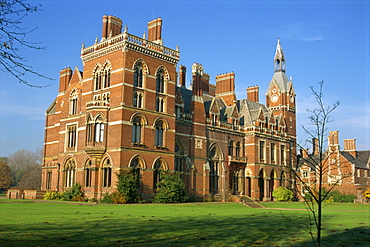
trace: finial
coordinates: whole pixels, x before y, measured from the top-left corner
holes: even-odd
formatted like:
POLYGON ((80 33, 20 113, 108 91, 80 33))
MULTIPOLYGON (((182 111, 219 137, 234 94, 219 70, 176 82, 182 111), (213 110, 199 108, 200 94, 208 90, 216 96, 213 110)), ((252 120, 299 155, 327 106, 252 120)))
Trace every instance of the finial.
POLYGON ((143 35, 143 39, 146 39, 146 31, 144 31, 143 35))
POLYGON ((179 51, 179 45, 176 45, 176 51, 179 51))
POLYGON ((128 32, 128 25, 126 24, 124 28, 124 32, 128 32))
POLYGON ((83 42, 82 45, 82 49, 86 48, 85 47, 85 42, 83 42))
POLYGON ((93 44, 97 44, 98 42, 98 36, 96 36, 95 43, 93 44))
POLYGON ((109 33, 109 37, 110 39, 113 35, 113 33, 111 29, 109 33))

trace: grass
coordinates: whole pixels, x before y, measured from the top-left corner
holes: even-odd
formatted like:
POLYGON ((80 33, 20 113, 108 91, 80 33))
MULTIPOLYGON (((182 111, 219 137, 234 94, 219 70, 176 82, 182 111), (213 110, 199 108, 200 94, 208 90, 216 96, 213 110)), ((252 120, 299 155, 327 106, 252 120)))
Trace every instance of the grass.
MULTIPOLYGON (((298 223, 307 221, 307 212, 303 210, 253 209, 235 203, 204 203, 170 204, 165 205, 155 204, 108 205, 80 203, 37 202, 30 200, 14 200, 0 199, 0 246, 146 246, 150 245, 159 246, 311 246, 311 241, 309 235, 288 221, 286 217, 298 223)), ((323 246, 366 246, 370 244, 370 232, 369 221, 370 205, 362 205, 356 208, 354 204, 339 205, 332 204, 324 214, 323 246)), ((302 208, 300 203, 264 203, 265 206, 276 208, 302 208)))

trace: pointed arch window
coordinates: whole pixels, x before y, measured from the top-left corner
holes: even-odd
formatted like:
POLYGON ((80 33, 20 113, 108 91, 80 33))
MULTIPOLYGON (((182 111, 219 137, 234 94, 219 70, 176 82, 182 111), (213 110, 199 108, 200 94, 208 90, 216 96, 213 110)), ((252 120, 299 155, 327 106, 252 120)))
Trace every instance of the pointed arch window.
POLYGON ((95 91, 110 87, 111 81, 111 71, 109 65, 107 65, 103 68, 97 68, 93 76, 94 85, 94 89, 95 91))
POLYGON ((66 163, 64 167, 64 183, 65 187, 72 187, 75 183, 75 179, 76 165, 73 159, 69 159, 66 163))
POLYGON ((93 170, 91 166, 91 160, 89 160, 86 162, 85 169, 85 187, 91 187, 92 175, 92 170, 93 170))
POLYGON ((73 90, 70 96, 70 98, 69 103, 70 101, 69 108, 69 115, 75 115, 77 114, 78 104, 78 95, 77 90, 73 90))
POLYGON ((240 142, 237 142, 236 145, 235 151, 235 155, 236 157, 240 157, 240 152, 241 148, 240 145, 241 147, 240 142))
POLYGON ((94 124, 91 118, 91 116, 88 116, 86 126, 86 143, 92 143, 93 141, 93 134, 94 124))
POLYGON ((137 115, 132 120, 132 143, 136 144, 140 144, 141 142, 142 123, 142 119, 141 117, 137 115))
POLYGON ((70 149, 75 148, 77 144, 77 125, 70 125, 68 126, 67 127, 67 148, 70 149))
POLYGON ((141 178, 141 173, 142 161, 138 158, 140 157, 135 157, 131 162, 130 167, 133 168, 134 175, 135 179, 135 183, 136 189, 140 189, 141 187, 142 181, 141 183, 142 176, 141 178))
POLYGON ((156 111, 160 112, 164 112, 164 99, 160 97, 157 97, 156 102, 156 111))
POLYGON ((164 124, 162 120, 157 120, 155 124, 155 146, 158 147, 163 147, 164 145, 164 132, 165 128, 164 124))
POLYGON ((175 146, 175 171, 178 172, 183 173, 185 170, 185 158, 183 149, 179 143, 176 143, 175 146))
POLYGON ((104 125, 103 118, 100 116, 99 116, 96 121, 95 126, 95 140, 93 141, 100 143, 104 142, 104 125))
POLYGON ((156 92, 159 93, 164 93, 164 84, 165 86, 164 80, 165 76, 163 68, 162 68, 160 69, 159 69, 156 75, 156 92))
POLYGON ((158 188, 158 184, 161 180, 161 174, 164 169, 164 166, 163 161, 159 160, 157 160, 154 165, 153 174, 153 188, 156 189, 158 188))
POLYGON ((234 143, 235 142, 231 141, 230 140, 228 150, 228 154, 229 156, 233 156, 233 153, 234 143))
POLYGON ((142 108, 143 96, 143 94, 139 92, 134 92, 133 102, 133 106, 135 107, 142 108))
POLYGON ((111 187, 112 169, 111 164, 109 159, 105 159, 103 163, 102 173, 103 179, 102 184, 103 182, 103 187, 111 187))
POLYGON ((216 147, 214 147, 210 150, 209 157, 209 162, 210 172, 209 174, 210 178, 209 183, 209 187, 210 193, 215 194, 218 192, 219 180, 219 169, 220 161, 219 157, 220 157, 216 149, 216 147))
POLYGON ((140 87, 141 89, 143 82, 143 68, 142 63, 137 63, 134 68, 134 87, 140 87))

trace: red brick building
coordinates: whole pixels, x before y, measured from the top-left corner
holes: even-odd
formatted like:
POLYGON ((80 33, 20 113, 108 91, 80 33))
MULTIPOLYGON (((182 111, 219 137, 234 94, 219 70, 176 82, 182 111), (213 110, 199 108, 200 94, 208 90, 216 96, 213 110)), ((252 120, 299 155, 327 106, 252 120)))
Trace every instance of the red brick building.
POLYGON ((128 33, 127 25, 122 33, 122 20, 113 16, 103 16, 102 39, 91 46, 82 48, 81 54, 84 70, 68 68, 61 70, 58 96, 46 111, 45 150, 42 178, 42 190, 64 191, 76 183, 83 185, 87 197, 100 198, 103 193, 115 191, 116 173, 123 168, 134 168, 137 175, 137 189, 147 198, 153 196, 162 169, 181 172, 190 197, 200 200, 211 195, 220 200, 226 200, 232 195, 245 195, 257 200, 272 200, 272 190, 280 186, 290 186, 290 176, 287 168, 295 164, 296 150, 295 145, 296 133, 295 94, 292 82, 285 74, 285 58, 279 40, 276 49, 274 63, 275 70, 266 95, 266 105, 259 103, 259 87, 255 86, 247 88, 247 99, 237 100, 235 92, 235 73, 217 75, 215 85, 210 83, 210 78, 201 64, 193 63, 192 68, 192 85, 186 85, 186 66, 177 66, 180 51, 163 46, 162 35, 162 19, 158 18, 148 23, 148 35, 141 38, 128 33))
MULTIPOLYGON (((367 188, 370 181, 369 177, 370 161, 370 151, 356 151, 356 139, 348 139, 344 140, 344 148, 342 151, 339 144, 339 131, 329 131, 328 142, 328 147, 326 151, 323 155, 322 169, 323 173, 323 187, 328 189, 334 185, 336 190, 344 194, 352 194, 357 196, 356 202, 363 202, 365 199, 363 195, 367 188)), ((317 164, 320 164, 319 151, 317 148, 318 145, 316 140, 314 143, 313 154, 308 154, 307 150, 302 150, 298 167, 298 171, 303 182, 312 187, 317 186, 318 180, 317 174, 318 168, 317 164)), ((302 186, 299 185, 301 195, 304 196, 305 192, 302 186)))

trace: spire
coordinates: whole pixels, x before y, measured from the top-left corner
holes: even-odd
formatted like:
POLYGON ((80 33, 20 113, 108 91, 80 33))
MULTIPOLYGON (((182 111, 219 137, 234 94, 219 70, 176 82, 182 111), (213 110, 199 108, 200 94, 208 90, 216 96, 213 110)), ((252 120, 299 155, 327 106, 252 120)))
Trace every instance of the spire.
POLYGON ((285 72, 285 58, 284 53, 282 47, 281 49, 280 39, 278 39, 278 41, 275 54, 274 61, 274 66, 275 72, 279 72, 280 71, 285 72))

